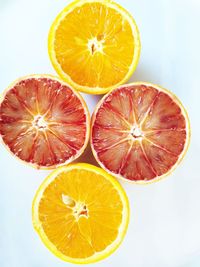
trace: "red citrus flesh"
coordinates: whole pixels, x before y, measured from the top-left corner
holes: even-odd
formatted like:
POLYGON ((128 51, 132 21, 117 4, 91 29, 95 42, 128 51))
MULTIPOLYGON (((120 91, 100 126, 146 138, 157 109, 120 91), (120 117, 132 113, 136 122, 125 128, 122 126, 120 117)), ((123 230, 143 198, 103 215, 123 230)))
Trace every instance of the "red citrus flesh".
POLYGON ((0 133, 4 143, 12 153, 22 160, 33 165, 38 168, 49 168, 67 163, 78 157, 83 151, 87 143, 88 135, 88 124, 89 116, 85 104, 79 94, 75 92, 67 85, 57 79, 50 76, 44 76, 38 77, 34 76, 30 76, 19 80, 12 85, 5 93, 2 101, 0 105, 0 133))
POLYGON ((99 103, 93 115, 92 124, 91 146, 95 157, 101 166, 115 176, 138 182, 148 181, 163 176, 173 169, 178 163, 185 153, 189 140, 189 123, 187 115, 182 105, 176 97, 166 90, 154 85, 142 83, 135 83, 137 84, 125 85, 107 94, 99 103))

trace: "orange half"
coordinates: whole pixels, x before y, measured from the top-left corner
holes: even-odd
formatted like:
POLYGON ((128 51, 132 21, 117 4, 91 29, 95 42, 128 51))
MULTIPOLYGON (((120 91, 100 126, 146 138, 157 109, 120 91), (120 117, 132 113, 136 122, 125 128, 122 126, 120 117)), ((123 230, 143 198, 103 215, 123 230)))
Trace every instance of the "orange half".
POLYGON ((58 168, 44 180, 37 192, 33 202, 32 215, 34 227, 42 240, 49 250, 62 260, 74 263, 89 263, 98 261, 108 256, 115 251, 122 241, 126 232, 129 220, 129 206, 127 197, 122 187, 115 179, 102 169, 88 164, 80 163, 58 168))
POLYGON ((92 122, 91 147, 97 162, 106 170, 117 177, 130 181, 140 183, 144 183, 159 179, 174 170, 184 156, 188 147, 190 138, 190 129, 188 116, 183 106, 176 96, 167 90, 155 85, 147 83, 133 83, 118 88, 107 94, 98 104, 93 114, 92 122))
POLYGON ((59 14, 53 23, 49 32, 48 47, 50 59, 55 69, 61 78, 66 81, 78 90, 92 94, 102 94, 123 83, 128 80, 135 69, 139 60, 140 50, 140 40, 138 28, 132 16, 124 8, 112 1, 108 0, 79 0, 71 3, 59 14))

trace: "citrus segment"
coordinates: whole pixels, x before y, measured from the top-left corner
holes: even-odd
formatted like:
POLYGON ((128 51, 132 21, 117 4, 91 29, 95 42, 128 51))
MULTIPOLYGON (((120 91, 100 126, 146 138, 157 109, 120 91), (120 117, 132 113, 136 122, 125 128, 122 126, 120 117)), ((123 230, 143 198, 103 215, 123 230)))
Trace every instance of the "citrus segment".
POLYGON ((85 263, 94 262, 105 257, 115 250, 123 239, 127 227, 129 215, 129 210, 127 198, 120 184, 111 176, 101 169, 91 165, 81 163, 59 168, 47 177, 40 187, 35 197, 33 204, 33 223, 36 230, 48 248, 63 260, 76 263, 85 263))
POLYGON ((138 29, 131 15, 125 10, 114 2, 106 0, 85 1, 81 0, 73 2, 64 9, 57 17, 50 30, 49 37, 49 52, 50 58, 55 69, 62 78, 71 84, 77 89, 84 92, 101 94, 107 92, 116 85, 122 83, 129 78, 136 67, 138 61, 140 50, 140 43, 138 29))
POLYGON ((92 124, 91 146, 95 157, 101 166, 109 172, 119 177, 138 182, 143 182, 158 178, 165 175, 175 168, 182 158, 188 146, 190 134, 189 121, 185 110, 179 100, 167 90, 155 85, 144 83, 137 83, 126 85, 114 90, 108 94, 99 102, 93 115, 92 124))
POLYGON ((49 168, 58 165, 67 163, 78 157, 83 151, 88 139, 88 131, 89 117, 87 109, 81 97, 67 85, 57 79, 50 76, 31 76, 21 79, 14 83, 5 93, 0 106, 0 133, 4 142, 10 151, 15 154, 18 158, 39 168, 45 167, 49 168))

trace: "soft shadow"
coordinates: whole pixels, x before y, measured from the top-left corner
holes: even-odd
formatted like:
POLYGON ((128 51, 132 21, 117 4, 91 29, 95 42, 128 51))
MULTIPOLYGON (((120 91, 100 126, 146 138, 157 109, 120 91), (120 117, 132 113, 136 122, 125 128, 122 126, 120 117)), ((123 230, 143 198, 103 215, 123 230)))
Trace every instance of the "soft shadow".
POLYGON ((101 99, 103 96, 104 95, 91 95, 82 93, 82 95, 86 102, 88 106, 90 113, 91 115, 93 112, 93 111, 95 108, 97 104, 101 99))
POLYGON ((129 83, 134 82, 142 81, 145 82, 145 81, 147 82, 158 83, 159 81, 158 82, 158 77, 156 77, 155 73, 151 71, 151 69, 150 68, 146 69, 142 65, 138 65, 137 69, 136 70, 133 74, 129 80, 129 83))
POLYGON ((92 97, 94 100, 95 101, 98 103, 100 101, 104 95, 105 94, 100 94, 102 95, 92 95, 92 97))
POLYGON ((81 91, 81 95, 85 98, 91 97, 94 101, 99 102, 100 100, 104 95, 105 94, 95 95, 83 93, 81 91))
POLYGON ((82 155, 77 159, 73 162, 78 163, 82 162, 91 164, 97 166, 99 166, 95 159, 91 150, 90 144, 89 143, 86 149, 82 155))

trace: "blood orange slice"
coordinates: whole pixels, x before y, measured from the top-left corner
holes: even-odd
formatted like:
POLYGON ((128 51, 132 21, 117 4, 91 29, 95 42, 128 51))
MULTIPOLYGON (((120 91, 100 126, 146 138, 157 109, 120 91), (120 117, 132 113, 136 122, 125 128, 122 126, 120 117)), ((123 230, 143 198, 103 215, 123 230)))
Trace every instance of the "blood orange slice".
POLYGON ((58 79, 47 75, 40 76, 36 75, 20 79, 13 83, 5 92, 0 105, 0 134, 4 143, 11 152, 20 159, 38 168, 52 168, 58 165, 62 165, 70 162, 79 156, 84 150, 88 142, 89 130, 89 114, 85 103, 81 96, 66 84, 58 79))
POLYGON ((103 98, 97 106, 92 119, 92 128, 91 145, 95 158, 102 167, 117 177, 140 183, 151 181, 162 177, 170 173, 179 163, 185 154, 189 143, 190 135, 189 120, 186 111, 176 96, 161 87, 146 83, 136 83, 125 85, 112 91, 103 98))

